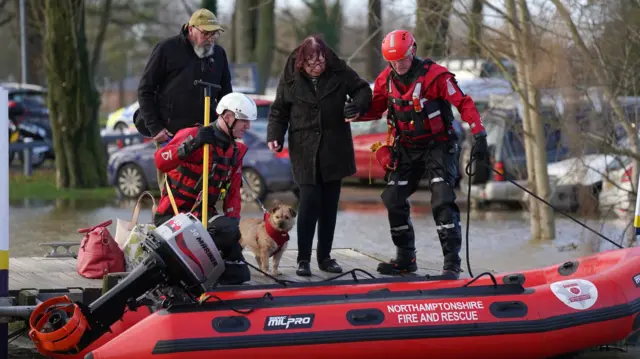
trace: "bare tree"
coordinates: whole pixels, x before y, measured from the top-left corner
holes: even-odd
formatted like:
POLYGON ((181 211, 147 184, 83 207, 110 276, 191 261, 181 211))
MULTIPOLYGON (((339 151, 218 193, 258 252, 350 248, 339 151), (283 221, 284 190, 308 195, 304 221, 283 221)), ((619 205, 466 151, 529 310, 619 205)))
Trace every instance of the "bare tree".
POLYGON ((48 100, 56 157, 57 187, 62 188, 89 188, 107 186, 105 152, 101 141, 97 114, 99 101, 90 66, 85 33, 85 0, 46 0, 44 10, 46 27, 44 44, 45 72, 49 83, 48 100))
POLYGON ((417 55, 424 57, 441 57, 446 56, 449 52, 447 37, 449 26, 449 17, 452 10, 453 0, 416 0, 416 25, 414 33, 418 46, 417 55))
MULTIPOLYGON (((640 157, 638 145, 638 103, 632 105, 637 115, 631 117, 623 108, 620 102, 620 94, 638 96, 636 85, 639 81, 638 70, 640 66, 638 62, 637 55, 640 48, 640 34, 637 29, 640 10, 640 4, 634 1, 617 1, 607 3, 613 10, 610 16, 601 16, 608 11, 605 7, 597 7, 599 19, 595 18, 588 19, 592 22, 599 20, 609 25, 616 25, 613 33, 602 32, 599 28, 579 28, 565 5, 560 0, 551 0, 557 10, 558 15, 564 23, 574 46, 583 69, 593 76, 593 80, 602 91, 614 115, 613 127, 620 126, 624 131, 627 140, 623 146, 614 138, 601 133, 585 132, 586 139, 600 146, 605 152, 632 157, 632 170, 630 178, 633 190, 638 188, 639 163, 640 157), (599 41, 600 36, 606 36, 606 41, 599 41)), ((634 212, 635 201, 630 200, 628 211, 630 215, 634 212)), ((635 240, 635 234, 630 232, 627 245, 631 245, 635 240)))
POLYGON ((483 14, 482 16, 484 0, 472 0, 472 5, 471 10, 469 16, 470 17, 469 24, 469 30, 468 51, 471 56, 480 56, 482 48, 479 44, 482 42, 483 14))
POLYGON ((0 28, 5 25, 12 21, 16 16, 16 12, 9 8, 9 2, 12 0, 0 0, 0 28))
MULTIPOLYGON (((522 38, 521 24, 517 16, 516 4, 515 0, 506 0, 507 12, 512 20, 509 23, 510 35, 515 41, 512 42, 513 53, 515 54, 518 84, 519 88, 526 88, 527 84, 527 72, 525 68, 525 54, 522 47, 518 43, 522 38)), ((531 112, 526 110, 523 114, 523 126, 525 151, 526 155, 528 188, 535 188, 536 184, 536 175, 535 166, 531 165, 534 161, 534 145, 531 133, 531 112)), ((539 238, 541 232, 540 213, 540 204, 534 197, 530 197, 528 207, 531 214, 530 226, 530 230, 532 238, 539 238)))
POLYGON ((381 0, 369 0, 367 23, 367 33, 370 40, 367 45, 367 60, 366 64, 367 68, 367 75, 371 80, 375 79, 383 67, 381 54, 379 50, 383 39, 382 27, 381 4, 381 0))
POLYGON ((264 93, 270 76, 273 60, 275 48, 275 0, 265 0, 260 6, 259 10, 258 37, 255 52, 255 56, 257 64, 257 69, 259 80, 258 93, 264 93))

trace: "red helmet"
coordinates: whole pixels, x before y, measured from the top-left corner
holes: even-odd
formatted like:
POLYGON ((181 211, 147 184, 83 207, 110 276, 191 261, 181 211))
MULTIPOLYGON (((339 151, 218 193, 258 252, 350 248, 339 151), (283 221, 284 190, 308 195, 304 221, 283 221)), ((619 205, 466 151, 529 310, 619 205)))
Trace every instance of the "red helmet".
POLYGON ((396 61, 408 56, 411 52, 411 50, 415 44, 415 39, 409 31, 403 30, 394 30, 386 35, 382 42, 382 46, 381 47, 383 56, 386 61, 396 61))

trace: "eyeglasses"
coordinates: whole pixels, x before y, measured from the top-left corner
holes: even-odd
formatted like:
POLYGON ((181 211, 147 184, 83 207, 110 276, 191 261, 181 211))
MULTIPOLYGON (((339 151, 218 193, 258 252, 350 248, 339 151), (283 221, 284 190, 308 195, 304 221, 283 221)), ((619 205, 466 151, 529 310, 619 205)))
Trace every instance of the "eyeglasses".
POLYGON ((326 59, 322 58, 322 59, 311 60, 307 59, 305 62, 308 67, 313 68, 327 64, 326 63, 326 59))
POLYGON ((204 31, 199 28, 194 26, 199 32, 203 34, 206 39, 214 37, 217 38, 220 36, 220 32, 219 30, 211 31, 204 31))

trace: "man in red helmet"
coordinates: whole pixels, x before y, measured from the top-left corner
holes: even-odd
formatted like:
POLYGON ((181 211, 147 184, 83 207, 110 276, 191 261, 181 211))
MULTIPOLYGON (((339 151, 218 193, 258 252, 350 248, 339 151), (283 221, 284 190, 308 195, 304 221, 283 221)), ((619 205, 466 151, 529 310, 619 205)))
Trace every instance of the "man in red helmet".
MULTIPOLYGON (((453 73, 430 60, 416 57, 416 43, 411 33, 403 30, 395 30, 386 35, 382 43, 382 54, 389 65, 375 80, 372 104, 368 112, 360 117, 352 118, 346 121, 368 121, 380 119, 384 112, 388 111, 387 117, 394 139, 392 150, 384 153, 390 155, 393 169, 387 173, 388 184, 381 196, 388 213, 392 240, 397 249, 396 258, 387 263, 380 263, 377 270, 382 274, 394 275, 417 270, 415 251, 415 236, 410 217, 410 206, 407 199, 416 191, 423 174, 427 171, 432 193, 431 201, 433 214, 444 258, 443 276, 459 279, 461 260, 459 255, 462 240, 459 209, 455 201, 454 185, 458 172, 459 149, 456 135, 452 126, 453 119, 452 104, 458 109, 463 120, 469 124, 475 140, 472 154, 479 163, 476 167, 476 177, 488 176, 488 167, 482 166, 489 160, 486 133, 479 114, 472 99, 459 88, 453 73)), ((381 163, 386 161, 376 154, 381 163)))

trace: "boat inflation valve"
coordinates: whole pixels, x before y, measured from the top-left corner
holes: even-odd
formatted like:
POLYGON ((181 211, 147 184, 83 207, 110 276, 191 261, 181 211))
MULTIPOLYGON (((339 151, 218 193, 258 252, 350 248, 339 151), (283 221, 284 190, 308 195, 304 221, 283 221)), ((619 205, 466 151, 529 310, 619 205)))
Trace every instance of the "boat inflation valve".
POLYGON ((558 269, 558 273, 563 276, 567 276, 572 274, 575 273, 579 265, 579 262, 575 261, 570 261, 563 263, 558 269))

